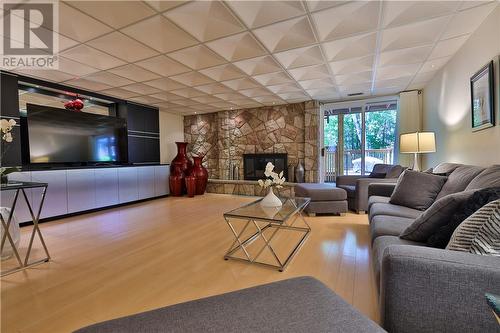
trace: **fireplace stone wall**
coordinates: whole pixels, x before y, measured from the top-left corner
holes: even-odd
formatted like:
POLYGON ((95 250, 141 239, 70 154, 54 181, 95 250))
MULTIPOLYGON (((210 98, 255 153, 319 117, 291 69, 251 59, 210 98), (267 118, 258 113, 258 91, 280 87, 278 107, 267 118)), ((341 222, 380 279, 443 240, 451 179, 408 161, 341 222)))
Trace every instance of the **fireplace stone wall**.
POLYGON ((206 156, 203 162, 209 172, 209 178, 218 179, 229 179, 229 171, 232 166, 237 165, 239 169, 239 178, 243 180, 243 153, 288 153, 288 165, 297 165, 300 159, 305 169, 305 177, 307 182, 317 182, 318 173, 319 129, 318 125, 319 109, 319 103, 312 101, 302 103, 246 109, 223 111, 214 113, 188 116, 184 116, 184 132, 185 140, 189 143, 188 150, 191 154, 202 154, 206 156))

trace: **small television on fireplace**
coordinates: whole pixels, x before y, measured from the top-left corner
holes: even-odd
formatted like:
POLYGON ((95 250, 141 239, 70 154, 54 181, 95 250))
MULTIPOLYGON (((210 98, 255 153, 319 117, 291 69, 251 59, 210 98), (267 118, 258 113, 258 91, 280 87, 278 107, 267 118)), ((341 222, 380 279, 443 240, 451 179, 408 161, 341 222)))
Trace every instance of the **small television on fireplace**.
POLYGON ((69 165, 94 165, 103 163, 110 164, 122 164, 128 162, 127 133, 127 125, 125 120, 120 118, 83 112, 76 112, 63 109, 32 104, 27 104, 27 113, 25 117, 21 117, 22 143, 22 159, 24 165, 69 165))

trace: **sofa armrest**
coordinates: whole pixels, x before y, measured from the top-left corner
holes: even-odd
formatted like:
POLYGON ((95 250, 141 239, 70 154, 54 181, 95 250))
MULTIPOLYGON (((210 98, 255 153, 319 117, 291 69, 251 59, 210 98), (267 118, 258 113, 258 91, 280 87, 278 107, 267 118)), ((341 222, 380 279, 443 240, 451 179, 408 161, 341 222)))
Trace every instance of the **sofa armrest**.
POLYGON ((394 179, 374 178, 361 178, 356 181, 355 205, 356 211, 367 211, 368 207, 369 190, 369 186, 376 183, 379 184, 383 184, 387 183, 394 184, 395 180, 394 179))
POLYGON ((396 179, 393 179, 393 183, 372 183, 368 185, 368 197, 373 196, 379 196, 390 197, 392 194, 396 185, 396 179))
POLYGON ((485 300, 484 293, 489 292, 495 294, 500 294, 500 259, 492 256, 483 256, 462 252, 416 246, 389 246, 383 254, 380 284, 381 321, 384 328, 390 332, 496 332, 499 327, 485 300))
POLYGON ((356 185, 356 181, 361 178, 368 178, 368 176, 354 175, 344 175, 340 176, 337 176, 336 179, 336 185, 350 185, 352 186, 356 185))

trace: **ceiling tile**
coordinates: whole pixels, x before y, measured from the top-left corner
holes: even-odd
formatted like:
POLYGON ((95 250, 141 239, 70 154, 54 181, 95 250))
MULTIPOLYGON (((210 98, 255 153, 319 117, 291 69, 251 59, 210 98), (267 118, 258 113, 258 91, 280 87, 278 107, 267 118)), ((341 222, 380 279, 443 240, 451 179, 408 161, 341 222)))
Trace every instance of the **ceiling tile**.
POLYGON ((379 68, 377 69, 376 80, 382 80, 393 79, 408 76, 413 76, 420 68, 421 64, 413 64, 409 65, 390 66, 379 68))
POLYGON ((309 80, 299 81, 299 84, 305 89, 314 89, 327 88, 331 88, 335 87, 335 85, 331 78, 327 78, 325 79, 315 79, 309 80))
POLYGON ((348 94, 353 94, 361 93, 365 95, 370 95, 371 93, 371 84, 358 84, 360 85, 340 86, 338 87, 340 92, 342 96, 346 96, 346 98, 348 94))
POLYGON ((309 46, 305 47, 282 52, 274 54, 274 55, 283 66, 288 69, 319 64, 324 63, 323 55, 319 46, 315 45, 316 46, 309 46))
POLYGON ((112 31, 112 28, 109 27, 93 18, 73 8, 62 2, 59 2, 59 33, 74 40, 81 42, 84 42, 112 31), (63 19, 65 18, 72 18, 70 19, 63 19))
POLYGON ((75 46, 79 44, 79 42, 59 34, 57 36, 59 40, 59 52, 75 46))
POLYGON ((214 80, 218 81, 222 81, 234 79, 244 77, 247 75, 238 68, 232 64, 224 64, 217 66, 201 70, 199 72, 209 77, 214 80))
POLYGON ((172 80, 168 78, 161 78, 155 80, 144 82, 143 83, 147 85, 164 91, 168 91, 182 88, 186 87, 182 84, 176 81, 172 80))
POLYGON ((300 47, 316 43, 316 39, 313 32, 311 25, 307 16, 301 17, 277 23, 257 29, 253 31, 258 38, 271 52, 281 51, 300 47))
POLYGON ((301 100, 305 101, 310 99, 308 95, 302 92, 291 92, 287 93, 281 93, 277 95, 284 100, 289 101, 287 100, 292 100, 296 101, 301 100))
POLYGON ((339 85, 344 86, 359 84, 366 83, 371 83, 372 79, 372 74, 371 70, 366 72, 355 73, 344 75, 339 75, 335 76, 336 83, 339 85))
POLYGON ((74 7, 75 7, 89 15, 117 29, 135 22, 155 14, 155 11, 144 3, 139 1, 70 1, 69 4, 74 7))
POLYGON ((259 57, 251 59, 236 62, 233 64, 249 75, 256 75, 281 71, 282 69, 278 63, 270 56, 262 56, 264 57, 259 57))
POLYGON ((393 65, 401 65, 417 63, 421 63, 425 61, 429 55, 432 50, 432 44, 427 46, 419 47, 382 52, 379 57, 379 61, 378 65, 381 67, 393 65))
POLYGON ((187 98, 195 97, 197 96, 201 96, 205 95, 204 93, 198 90, 188 87, 186 88, 184 88, 171 91, 171 93, 187 98))
POLYGON ((403 25, 429 19, 438 16, 452 14, 457 7, 459 3, 458 1, 386 1, 383 5, 384 16, 383 27, 390 27, 403 25))
POLYGON ((498 2, 494 2, 489 4, 465 10, 460 12, 452 18, 446 29, 444 33, 441 37, 443 39, 447 39, 458 36, 471 33, 476 30, 479 26, 490 13, 498 6, 498 2))
POLYGON ((276 94, 292 93, 297 92, 303 92, 302 88, 296 84, 294 83, 288 83, 284 84, 281 84, 269 86, 267 86, 267 89, 276 94))
POLYGON ((320 89, 311 89, 307 90, 307 92, 312 98, 322 100, 331 99, 335 99, 339 97, 339 95, 338 91, 334 89, 322 88, 320 89))
POLYGON ((206 43, 207 46, 229 61, 234 61, 257 57, 266 54, 266 52, 250 33, 246 32, 234 35, 206 43))
POLYGON ((85 79, 89 80, 106 84, 113 87, 118 87, 131 84, 134 82, 132 81, 127 79, 111 73, 104 71, 100 71, 102 72, 95 73, 85 76, 85 79))
POLYGON ((433 19, 421 22, 403 26, 387 29, 382 32, 381 49, 382 51, 386 51, 432 44, 437 40, 447 24, 448 19, 446 16, 433 19))
POLYGON ((398 94, 406 88, 407 87, 389 87, 385 88, 378 88, 373 90, 373 94, 376 95, 383 95, 394 94, 398 94))
POLYGON ((489 0, 485 1, 477 0, 472 0, 468 1, 461 1, 461 3, 459 9, 460 11, 472 8, 478 6, 494 2, 496 0, 489 0))
POLYGON ((222 93, 228 93, 233 92, 233 90, 226 86, 220 83, 210 83, 212 84, 207 84, 195 87, 194 88, 203 92, 207 94, 211 94, 212 95, 222 93))
POLYGON ((223 58, 218 55, 205 46, 203 45, 199 45, 173 52, 168 54, 168 56, 186 65, 195 70, 200 69, 206 68, 222 64, 226 62, 223 58))
POLYGON ((254 79, 261 84, 266 86, 271 85, 283 84, 288 83, 293 83, 293 80, 284 72, 276 72, 278 73, 263 74, 261 75, 253 76, 254 79))
POLYGON ((221 82, 224 85, 232 89, 236 90, 240 90, 259 87, 259 84, 249 78, 241 78, 237 79, 221 82))
POLYGON ((264 88, 251 88, 253 89, 240 90, 239 93, 251 98, 255 97, 268 95, 272 95, 272 93, 268 90, 264 88))
POLYGON ((375 54, 377 33, 370 33, 336 40, 328 42, 322 44, 326 54, 328 61, 338 61, 375 54))
POLYGON ((379 1, 358 1, 347 3, 343 5, 317 12, 312 15, 314 21, 321 41, 341 38, 356 34, 373 31, 377 28, 379 17, 379 1))
POLYGON ((132 62, 151 57, 159 53, 150 48, 119 32, 115 32, 112 33, 87 42, 90 46, 105 52, 128 62, 132 62))
POLYGON ((206 76, 198 72, 193 71, 193 72, 186 73, 170 77, 172 79, 185 85, 190 87, 202 85, 210 83, 213 83, 213 80, 212 80, 206 76))
POLYGON ((144 83, 136 83, 129 85, 121 87, 121 88, 137 93, 141 95, 149 95, 160 92, 160 90, 151 86, 143 84, 144 83))
POLYGON ((277 96, 273 96, 261 96, 253 98, 256 101, 265 105, 276 105, 285 104, 287 103, 277 96))
POLYGON ((189 106, 196 105, 199 103, 195 101, 187 98, 182 98, 180 99, 172 100, 172 103, 179 105, 185 106, 189 106))
POLYGON ((374 86, 375 89, 387 88, 396 87, 399 89, 402 87, 402 89, 406 88, 410 82, 412 78, 412 76, 406 76, 408 77, 396 78, 397 79, 381 80, 375 81, 374 86))
POLYGON ((429 59, 433 59, 443 57, 450 56, 456 53, 461 47, 469 37, 471 35, 465 35, 458 37, 440 41, 436 44, 432 52, 429 57, 429 59))
POLYGON ((136 82, 141 82, 156 79, 161 77, 151 72, 146 70, 133 64, 129 64, 124 66, 108 70, 113 73, 127 78, 136 82))
POLYGON ((233 93, 229 93, 215 94, 214 96, 222 100, 227 101, 232 100, 245 99, 246 97, 246 96, 236 92, 231 92, 233 93))
POLYGON ((317 79, 326 78, 330 77, 330 74, 326 65, 316 65, 312 66, 308 66, 289 70, 289 72, 297 81, 317 79))
POLYGON ((254 28, 305 14, 305 11, 301 2, 302 1, 228 1, 227 3, 249 28, 254 28))
POLYGON ((88 66, 82 64, 72 60, 59 56, 59 70, 66 73, 76 76, 84 76, 93 73, 98 72, 99 70, 95 68, 88 66))
POLYGON ((173 8, 185 3, 189 1, 190 0, 185 1, 181 1, 167 0, 169 1, 161 0, 156 0, 158 1, 150 0, 149 0, 144 1, 148 4, 158 12, 162 12, 173 8))
POLYGON ((111 86, 101 83, 84 79, 80 78, 79 79, 69 80, 71 81, 66 81, 65 84, 85 89, 92 91, 99 91, 111 88, 111 86))
POLYGON ((61 82, 73 79, 76 77, 67 73, 56 70, 45 69, 41 70, 31 69, 19 69, 14 72, 24 75, 31 76, 39 78, 53 82, 61 82))
POLYGON ((337 1, 339 0, 307 0, 306 2, 307 6, 311 12, 317 11, 337 6, 345 4, 351 1, 352 0, 337 1))
POLYGON ((194 36, 200 41, 206 41, 226 36, 235 33, 243 31, 243 27, 228 9, 219 1, 198 1, 196 2, 191 2, 168 11, 164 15, 175 23, 180 27, 194 36))
MULTIPOLYGON (((213 96, 200 96, 198 97, 194 97, 191 99, 200 103, 206 103, 204 104, 220 102, 222 100, 218 98, 213 96)), ((195 108, 198 109, 200 108, 195 108)))
POLYGON ((220 109, 221 110, 234 108, 235 105, 231 103, 227 102, 218 102, 216 103, 211 103, 210 105, 220 109))
POLYGON ((65 51, 61 54, 65 57, 70 59, 98 69, 105 70, 110 68, 119 66, 125 64, 125 62, 117 58, 83 44, 80 45, 65 51))
POLYGON ((138 40, 156 50, 163 53, 166 53, 197 44, 196 40, 186 32, 179 28, 170 21, 161 15, 157 15, 150 18, 123 29, 120 31, 138 40))
POLYGON ((331 61, 330 66, 335 76, 336 75, 341 75, 366 71, 372 70, 373 66, 374 56, 367 56, 365 57, 352 59, 332 62, 331 61))
POLYGON ((232 104, 233 104, 238 108, 252 108, 261 106, 263 105, 258 102, 254 101, 253 99, 248 98, 246 99, 232 100, 228 102, 232 104))
POLYGON ((430 72, 435 71, 439 69, 445 65, 451 57, 445 57, 443 58, 439 58, 431 60, 425 62, 420 70, 420 73, 430 72))
POLYGON ((165 109, 178 107, 179 106, 173 103, 167 102, 159 102, 161 103, 157 103, 153 104, 153 105, 158 107, 160 110, 165 109))
POLYGON ((120 98, 125 99, 132 97, 139 95, 138 94, 131 91, 126 90, 119 88, 114 88, 110 89, 102 91, 103 94, 108 95, 109 95, 120 98))
POLYGON ((144 104, 148 105, 162 102, 162 100, 149 96, 137 96, 139 97, 134 97, 130 98, 130 100, 135 102, 144 104))
POLYGON ((163 55, 159 56, 137 62, 136 65, 163 76, 170 76, 179 74, 191 71, 190 68, 174 60, 163 55))
POLYGON ((173 101, 184 100, 184 97, 174 94, 167 92, 159 92, 161 93, 152 94, 149 96, 165 101, 169 101, 173 103, 175 102, 173 101))

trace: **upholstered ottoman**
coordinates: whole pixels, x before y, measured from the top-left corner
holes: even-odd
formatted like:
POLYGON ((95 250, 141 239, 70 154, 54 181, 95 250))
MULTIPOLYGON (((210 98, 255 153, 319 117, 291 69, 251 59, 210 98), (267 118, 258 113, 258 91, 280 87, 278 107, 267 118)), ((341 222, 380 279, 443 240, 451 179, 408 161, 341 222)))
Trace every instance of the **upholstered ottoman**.
POLYGON ((179 304, 104 322, 96 324, 80 329, 77 333, 147 333, 158 332, 237 332, 241 333, 252 332, 316 332, 361 333, 365 332, 376 333, 385 331, 360 313, 318 280, 310 277, 299 277, 241 290, 229 293, 179 304))
POLYGON ((348 211, 347 193, 344 189, 338 188, 334 185, 323 183, 301 183, 296 185, 295 190, 295 196, 300 197, 307 197, 311 198, 311 201, 305 210, 311 217, 318 213, 329 213, 343 215, 348 211))

